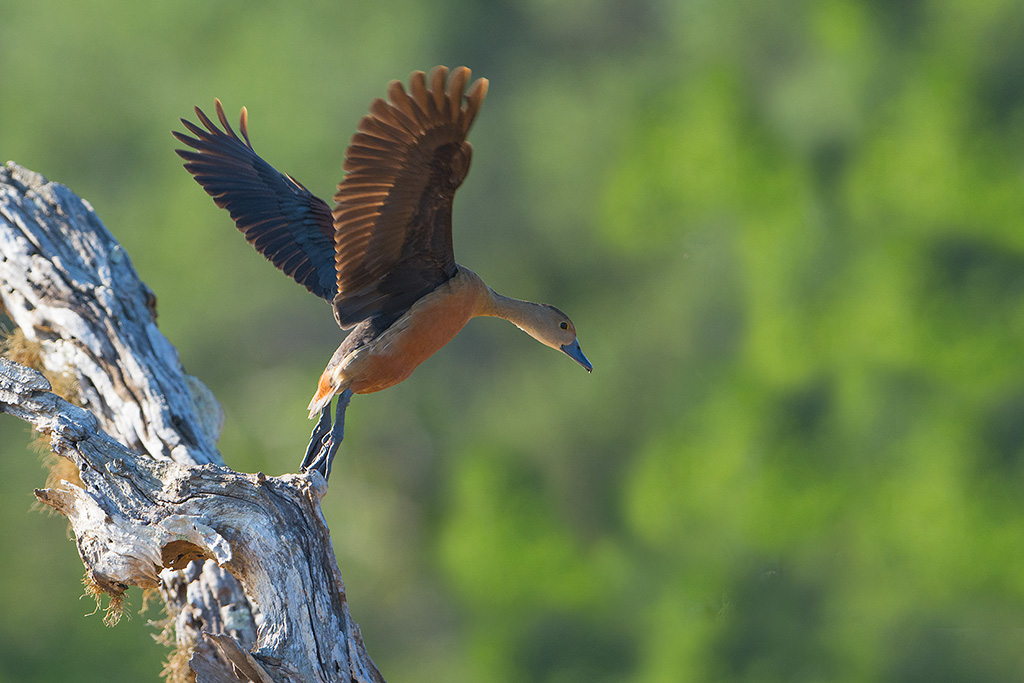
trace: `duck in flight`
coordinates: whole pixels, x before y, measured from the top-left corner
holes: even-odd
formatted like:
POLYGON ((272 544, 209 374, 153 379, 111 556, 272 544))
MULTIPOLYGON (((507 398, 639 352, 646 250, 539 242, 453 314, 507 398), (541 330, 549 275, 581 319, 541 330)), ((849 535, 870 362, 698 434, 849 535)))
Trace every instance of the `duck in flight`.
POLYGON ((245 238, 278 268, 334 307, 335 320, 348 334, 324 370, 309 406, 311 420, 320 413, 301 467, 303 471, 318 470, 326 479, 344 432, 344 414, 352 395, 379 391, 404 380, 421 363, 449 342, 473 316, 494 316, 508 320, 546 346, 562 351, 590 372, 593 368, 581 350, 572 321, 556 307, 504 297, 490 289, 476 273, 455 262, 452 240, 452 208, 454 195, 469 171, 473 147, 465 139, 487 93, 488 81, 480 77, 468 88, 470 69, 438 66, 429 74, 413 72, 408 93, 399 81, 390 82, 387 100, 375 99, 347 149, 333 209, 289 175, 278 172, 254 152, 249 140, 246 109, 240 110, 240 138, 229 125, 219 100, 214 101, 220 128, 196 106, 200 125, 181 119, 190 134, 172 133, 189 150, 176 150, 188 171, 220 207, 227 209, 245 238), (333 427, 330 407, 335 394, 339 397, 333 427))

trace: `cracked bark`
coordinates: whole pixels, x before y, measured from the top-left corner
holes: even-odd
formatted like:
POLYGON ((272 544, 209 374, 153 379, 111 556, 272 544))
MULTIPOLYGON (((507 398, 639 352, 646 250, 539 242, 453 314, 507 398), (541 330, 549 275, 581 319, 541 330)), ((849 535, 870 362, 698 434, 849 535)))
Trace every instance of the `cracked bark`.
POLYGON ((177 644, 192 653, 189 663, 198 681, 382 681, 349 614, 343 583, 319 504, 327 485, 319 474, 272 477, 239 474, 226 468, 215 444, 224 418, 219 405, 204 384, 184 373, 176 351, 155 325, 156 297, 139 279, 127 255, 88 205, 66 188, 9 162, 0 172, 0 297, 7 314, 28 339, 39 343, 42 369, 53 376, 70 373, 78 385, 77 406, 51 392, 50 382, 37 371, 0 359, 0 410, 27 421, 49 437, 52 450, 78 467, 81 482, 64 482, 35 492, 38 498, 69 518, 87 574, 104 590, 116 596, 132 585, 158 588, 175 623, 177 644))

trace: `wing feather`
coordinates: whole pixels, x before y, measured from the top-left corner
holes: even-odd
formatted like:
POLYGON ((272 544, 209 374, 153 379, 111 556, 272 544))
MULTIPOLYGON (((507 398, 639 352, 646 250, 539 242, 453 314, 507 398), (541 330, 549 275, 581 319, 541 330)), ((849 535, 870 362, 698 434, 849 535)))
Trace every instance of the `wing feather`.
POLYGON ((333 218, 329 207, 293 178, 276 170, 255 153, 249 140, 247 112, 243 107, 239 121, 240 138, 229 124, 220 101, 216 99, 215 106, 219 127, 197 106, 195 112, 201 126, 184 119, 182 123, 192 136, 173 131, 175 138, 192 149, 175 151, 187 162, 183 165, 219 206, 228 210, 237 227, 254 247, 277 267, 318 296, 330 301, 335 298, 337 282, 333 253, 334 233, 333 218))
POLYGON ((353 137, 343 165, 346 175, 335 194, 334 223, 335 264, 337 272, 336 318, 343 327, 349 327, 375 315, 392 315, 404 309, 456 273, 451 234, 451 218, 453 197, 468 171, 473 150, 465 138, 487 92, 487 79, 479 79, 465 92, 472 72, 467 68, 436 67, 429 76, 420 71, 410 75, 408 92, 399 80, 387 86, 387 100, 375 99, 353 137))

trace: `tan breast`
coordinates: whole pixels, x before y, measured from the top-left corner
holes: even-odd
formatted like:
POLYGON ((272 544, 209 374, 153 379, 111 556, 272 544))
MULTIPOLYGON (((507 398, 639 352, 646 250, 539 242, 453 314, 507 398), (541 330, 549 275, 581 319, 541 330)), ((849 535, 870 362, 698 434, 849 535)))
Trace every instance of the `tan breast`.
POLYGON ((353 353, 341 363, 336 375, 340 383, 346 381, 354 393, 361 394, 383 390, 407 378, 417 366, 453 339, 469 320, 480 312, 490 291, 475 273, 460 266, 456 276, 416 302, 411 309, 375 340, 353 353))

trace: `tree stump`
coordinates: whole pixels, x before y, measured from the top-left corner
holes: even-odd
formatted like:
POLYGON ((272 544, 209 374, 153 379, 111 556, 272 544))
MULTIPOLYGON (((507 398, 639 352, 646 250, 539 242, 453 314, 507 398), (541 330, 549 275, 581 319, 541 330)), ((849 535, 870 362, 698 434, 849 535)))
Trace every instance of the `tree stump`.
POLYGON ((72 396, 58 396, 40 371, 0 358, 0 410, 27 421, 49 438, 51 449, 78 470, 34 494, 69 519, 89 580, 116 599, 131 585, 158 589, 173 620, 182 665, 169 676, 180 681, 384 681, 363 646, 359 630, 349 613, 343 582, 319 503, 328 486, 319 473, 271 477, 241 474, 226 468, 215 446, 224 417, 217 402, 205 385, 184 372, 175 349, 156 327, 156 297, 138 277, 128 256, 89 206, 67 188, 11 163, 0 169, 0 298, 7 314, 37 352, 40 369, 51 378, 71 376, 72 396))

